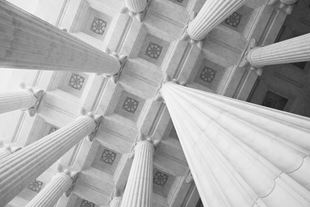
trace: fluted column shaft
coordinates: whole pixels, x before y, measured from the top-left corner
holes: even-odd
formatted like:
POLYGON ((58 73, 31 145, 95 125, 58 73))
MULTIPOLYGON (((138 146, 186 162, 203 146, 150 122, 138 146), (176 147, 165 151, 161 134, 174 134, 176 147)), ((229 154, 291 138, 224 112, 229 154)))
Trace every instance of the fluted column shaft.
POLYGON ((145 140, 138 142, 135 148, 134 160, 133 161, 128 179, 121 204, 121 207, 151 207, 152 184, 153 170, 153 156, 154 148, 151 142, 145 140))
POLYGON ((0 149, 0 160, 5 157, 11 154, 12 152, 11 148, 9 146, 5 146, 1 148, 0 149))
POLYGON ((305 35, 304 35, 276 43, 267 46, 261 47, 257 47, 250 50, 247 55, 247 59, 249 63, 253 66, 259 67, 267 65, 283 64, 290 63, 299 62, 310 61, 310 33, 305 35))
POLYGON ((197 15, 189 24, 187 30, 187 32, 191 39, 200 41, 201 39, 202 41, 211 30, 222 22, 235 11, 244 4, 247 0, 206 0, 206 1, 201 9, 197 15))
POLYGON ((186 158, 204 206, 213 207, 247 207, 251 206, 258 207, 292 207, 303 207, 310 206, 310 159, 309 155, 310 147, 310 119, 308 118, 256 105, 170 83, 165 83, 162 87, 161 92, 166 104, 186 158))
POLYGON ((14 153, 0 160, 0 204, 5 205, 25 187, 49 167, 82 139, 93 131, 96 127, 96 123, 94 119, 88 116, 79 117, 71 123, 33 143, 14 153))
POLYGON ((58 200, 71 186, 73 181, 71 177, 70 176, 70 172, 64 173, 66 172, 61 172, 63 173, 57 173, 47 185, 47 186, 42 189, 25 207, 54 207, 58 200))
POLYGON ((141 12, 146 8, 147 4, 147 0, 125 0, 126 5, 129 10, 134 13, 137 13, 141 12))
POLYGON ((4 93, 0 94, 0 114, 3 113, 20 109, 27 109, 31 107, 36 103, 37 99, 31 91, 27 90, 20 90, 22 91, 4 93))
POLYGON ((118 72, 120 68, 120 64, 117 58, 111 56, 89 45, 65 32, 60 30, 52 25, 14 6, 6 1, 1 1, 0 4, 0 46, 0 67, 30 69, 51 70, 70 71, 77 71, 92 72, 114 74, 118 72))

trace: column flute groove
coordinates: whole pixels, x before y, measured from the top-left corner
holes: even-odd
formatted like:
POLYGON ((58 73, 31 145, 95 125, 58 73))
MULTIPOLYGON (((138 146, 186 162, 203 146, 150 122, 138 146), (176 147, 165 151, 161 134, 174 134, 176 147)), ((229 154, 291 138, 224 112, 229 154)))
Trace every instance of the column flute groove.
POLYGON ((310 161, 309 157, 310 143, 309 137, 310 133, 310 119, 305 117, 283 112, 198 90, 167 82, 162 86, 161 93, 166 104, 172 120, 204 206, 215 207, 238 207, 261 206, 276 207, 280 206, 289 207, 302 207, 310 205, 310 176, 310 161))
POLYGON ((109 55, 93 47, 65 32, 30 14, 19 9, 6 1, 1 1, 0 6, 0 24, 2 28, 0 32, 1 38, 0 43, 2 47, 0 49, 0 66, 6 68, 38 69, 43 70, 77 71, 78 72, 93 72, 100 73, 115 74, 119 71, 121 66, 118 58, 109 55))
POLYGON ((310 61, 310 33, 304 35, 293 38, 269 45, 261 47, 255 47, 249 51, 246 58, 249 63, 253 66, 258 67, 269 65, 284 64, 298 62, 303 62, 310 61))
POLYGON ((10 92, 0 94, 0 114, 3 113, 13 111, 20 109, 28 109, 35 105, 37 99, 31 91, 27 90, 20 90, 22 91, 10 92))
POLYGON ((41 190, 25 207, 52 207, 56 204, 58 200, 65 192, 69 190, 69 189, 73 183, 73 180, 71 176, 69 171, 64 171, 66 172, 61 172, 56 174, 48 184, 48 185, 41 190))
POLYGON ((187 32, 190 38, 194 40, 199 41, 203 40, 210 31, 219 24, 223 21, 246 2, 248 0, 206 0, 206 1, 201 9, 197 15, 189 24, 187 30, 187 32))
POLYGON ((151 207, 152 184, 153 170, 153 161, 154 145, 149 141, 145 140, 137 143, 135 150, 134 158, 126 186, 123 196, 122 201, 120 207, 151 207))

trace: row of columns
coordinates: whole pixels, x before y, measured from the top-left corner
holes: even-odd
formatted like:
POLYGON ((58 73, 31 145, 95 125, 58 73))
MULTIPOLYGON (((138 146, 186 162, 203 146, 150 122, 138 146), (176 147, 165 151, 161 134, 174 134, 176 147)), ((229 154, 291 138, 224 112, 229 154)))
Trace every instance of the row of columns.
MULTIPOLYGON (((310 182, 310 160, 307 153, 310 149, 309 137, 310 133, 310 120, 307 118, 231 99, 170 83, 165 83, 160 91, 166 104, 177 132, 199 192, 205 206, 226 206, 226 202, 234 206, 305 206, 310 205, 310 182), (191 108, 190 114, 187 108, 191 108)), ((69 125, 1 160, 0 171, 0 202, 7 202, 13 197, 11 193, 16 194, 16 189, 29 181, 42 172, 42 166, 48 167, 52 162, 49 157, 53 154, 59 158, 68 148, 66 142, 74 144, 95 129, 95 121, 90 117, 80 117, 69 125)), ((115 196, 109 206, 132 207, 151 207, 153 159, 154 147, 152 141, 144 140, 137 143, 134 150, 134 158, 123 197, 115 196)), ((43 206, 53 206, 60 196, 69 189, 72 184, 72 176, 66 171, 55 176, 49 185, 30 202, 26 207, 43 206)))
POLYGON ((0 163, 0 204, 5 205, 30 183, 52 165, 56 161, 75 145, 85 137, 94 133, 97 128, 98 122, 94 116, 88 115, 90 116, 81 116, 79 117, 71 123, 31 144, 11 154, 1 158, 0 163))
MULTIPOLYGON (((301 149, 310 150, 307 136, 309 136, 309 120, 304 118, 235 101, 168 83, 162 87, 161 91, 180 139, 184 151, 195 181, 205 206, 225 206, 230 203, 234 206, 248 206, 262 202, 270 206, 300 206, 309 204, 309 197, 304 188, 309 189, 309 159, 301 149), (274 182, 281 175, 290 182, 296 181, 295 188, 280 181, 274 182), (295 193, 283 190, 281 186, 287 189, 299 189, 295 193), (250 138, 244 135, 253 133, 256 137, 250 138), (187 108, 192 108, 194 113, 187 113, 187 108), (212 169, 223 169, 214 173, 212 169), (254 159, 259 156, 260 162, 254 159), (210 110, 205 109, 207 103, 210 110), (238 187, 242 182, 243 188, 238 187), (274 187, 270 190, 271 183, 274 187), (255 120, 249 119, 254 116, 255 120), (283 174, 288 175, 287 179, 283 174)), ((119 71, 120 63, 116 58, 97 50, 44 22, 23 12, 6 2, 0 2, 0 22, 4 29, 0 31, 4 39, 0 39, 0 44, 5 46, 0 49, 0 65, 6 67, 52 70, 62 70, 109 73, 114 74, 119 71), (24 38, 32 41, 26 42, 24 38)), ((98 123, 93 116, 81 116, 68 125, 14 153, 4 151, 0 156, 0 203, 5 205, 34 179, 83 138, 94 131, 98 123)), ((118 196, 113 197, 110 206, 133 207, 146 207, 151 206, 153 159, 154 147, 151 141, 145 140, 137 143, 134 158, 128 180, 122 199, 118 196)), ((259 67, 266 65, 305 61, 310 61, 310 34, 308 34, 268 46, 251 48, 247 54, 246 59, 251 65, 259 67)), ((195 19, 188 24, 187 32, 191 39, 201 41, 216 26, 247 1, 245 0, 207 0, 195 19)), ((26 206, 53 206, 60 196, 69 189, 73 181, 70 172, 61 172, 26 206)), ((38 100, 33 91, 22 91, 14 93, 0 94, 0 113, 21 109, 27 109, 37 105, 38 100)), ((147 0, 126 0, 127 8, 136 14, 142 12, 147 4, 147 0)))
MULTIPOLYGON (((94 48, 49 24, 31 15, 16 8, 6 1, 0 3, 0 22, 3 28, 0 32, 2 37, 0 43, 2 46, 0 49, 0 67, 7 67, 29 69, 52 70, 93 72, 100 73, 116 74, 122 66, 121 60, 115 56, 111 56, 94 48)), ((305 61, 309 61, 310 47, 310 33, 302 36, 274 44, 263 47, 256 47, 247 52, 246 60, 253 66, 261 66, 305 61)), ((201 41, 205 38, 207 34, 237 9, 247 2, 247 0, 207 0, 197 15, 188 25, 186 33, 192 40, 201 41)), ((138 13, 144 10, 147 5, 147 0, 126 0, 125 2, 130 11, 138 13)), ((21 103, 31 105, 34 100, 29 98, 21 103)), ((292 2, 283 2, 290 5, 292 2)))

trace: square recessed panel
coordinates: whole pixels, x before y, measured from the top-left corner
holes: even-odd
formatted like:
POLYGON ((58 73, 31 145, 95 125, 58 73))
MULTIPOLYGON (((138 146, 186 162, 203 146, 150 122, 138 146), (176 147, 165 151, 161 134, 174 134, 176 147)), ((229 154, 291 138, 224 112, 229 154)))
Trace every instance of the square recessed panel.
POLYGON ((171 175, 163 171, 156 168, 154 168, 153 173, 153 191, 158 194, 166 198, 169 193, 171 187, 174 181, 174 176, 171 175))
POLYGON ((85 77, 84 77, 81 75, 77 73, 71 73, 71 74, 68 84, 71 88, 78 90, 81 90, 83 87, 85 81, 85 77))
POLYGON ((101 40, 103 40, 109 28, 110 23, 112 18, 109 16, 103 13, 93 9, 89 9, 88 15, 86 15, 86 19, 82 30, 87 34, 101 40))
POLYGON ((249 8, 250 7, 243 6, 236 11, 231 14, 228 18, 224 20, 223 24, 229 27, 234 30, 235 30, 241 33, 243 32, 248 23, 251 18, 251 16, 253 9, 249 8))
POLYGON ((216 90, 223 76, 225 69, 225 68, 215 63, 205 59, 199 66, 200 67, 198 72, 194 80, 196 82, 203 86, 207 87, 213 90, 216 90))
POLYGON ((283 110, 285 107, 288 101, 288 99, 277 94, 271 91, 267 91, 267 93, 265 95, 262 105, 268 107, 280 110, 283 110))
POLYGON ((101 152, 100 161, 101 161, 107 164, 112 165, 113 165, 114 162, 116 158, 117 154, 117 153, 113 151, 108 149, 104 149, 102 153, 101 152))
POLYGON ((115 113, 116 113, 120 115, 133 121, 136 121, 138 118, 143 107, 145 101, 142 99, 136 96, 125 91, 123 91, 118 101, 118 103, 115 109, 115 113))
POLYGON ((92 165, 93 167, 110 174, 113 175, 115 171, 121 155, 118 153, 112 150, 102 146, 101 145, 98 149, 95 159, 92 165))
POLYGON ((107 22, 104 20, 100 18, 96 17, 94 17, 94 18, 91 25, 90 30, 95 33, 99 35, 103 35, 105 31, 107 26, 107 22))
POLYGON ((95 204, 91 202, 86 200, 82 200, 80 206, 81 207, 95 207, 95 204))
POLYGON ((76 96, 79 97, 81 96, 85 87, 85 85, 87 81, 88 76, 86 74, 82 73, 67 73, 64 78, 61 84, 62 84, 60 88, 64 91, 76 96))
POLYGON ((236 12, 233 13, 233 14, 228 17, 225 21, 225 25, 226 24, 236 28, 238 27, 241 21, 242 17, 242 15, 240 13, 236 12))
POLYGON ((135 99, 128 96, 129 97, 126 97, 123 103, 122 108, 124 110, 130 113, 134 114, 136 111, 139 105, 139 101, 138 101, 135 99))
POLYGON ((169 46, 169 42, 148 34, 149 35, 146 35, 144 42, 141 48, 138 56, 148 61, 157 65, 161 65, 169 46))

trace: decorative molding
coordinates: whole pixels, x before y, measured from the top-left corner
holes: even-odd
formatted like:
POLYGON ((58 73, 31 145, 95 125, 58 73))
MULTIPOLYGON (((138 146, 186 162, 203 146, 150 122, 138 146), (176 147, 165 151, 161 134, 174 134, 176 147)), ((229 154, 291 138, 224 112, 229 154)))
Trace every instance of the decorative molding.
POLYGON ((85 80, 85 78, 77 73, 72 73, 69 79, 69 81, 68 85, 72 88, 77 90, 81 90, 83 87, 85 80))
POLYGON ((83 199, 81 203, 80 207, 95 207, 95 204, 87 200, 85 200, 83 199))
POLYGON ((107 22, 104 20, 100 18, 96 17, 94 17, 93 21, 92 21, 90 30, 95 33, 99 35, 103 35, 107 27, 107 22))
POLYGON ((163 49, 163 47, 158 44, 151 42, 149 42, 145 52, 145 56, 146 55, 149 57, 157 60, 160 56, 163 49))
POLYGON ((28 189, 30 189, 32 191, 37 193, 40 192, 43 186, 43 182, 39 180, 35 179, 33 182, 28 185, 28 189))
POLYGON ((154 172, 153 179, 153 183, 162 187, 164 187, 168 180, 169 176, 168 174, 164 173, 164 172, 157 169, 155 169, 154 172))
POLYGON ((117 154, 114 152, 108 149, 104 149, 101 155, 100 160, 101 161, 107 164, 112 165, 113 165, 114 162, 116 158, 117 154))
POLYGON ((213 69, 207 66, 204 66, 199 76, 201 80, 208 83, 212 83, 215 78, 217 71, 216 71, 213 69))
POLYGON ((241 21, 242 17, 242 15, 240 13, 236 12, 235 12, 231 15, 224 21, 225 23, 226 24, 236 28, 238 27, 241 21))
POLYGON ((133 113, 133 115, 136 111, 139 105, 139 101, 135 100, 135 99, 130 97, 126 97, 126 98, 123 103, 122 108, 124 110, 130 113, 133 113))

